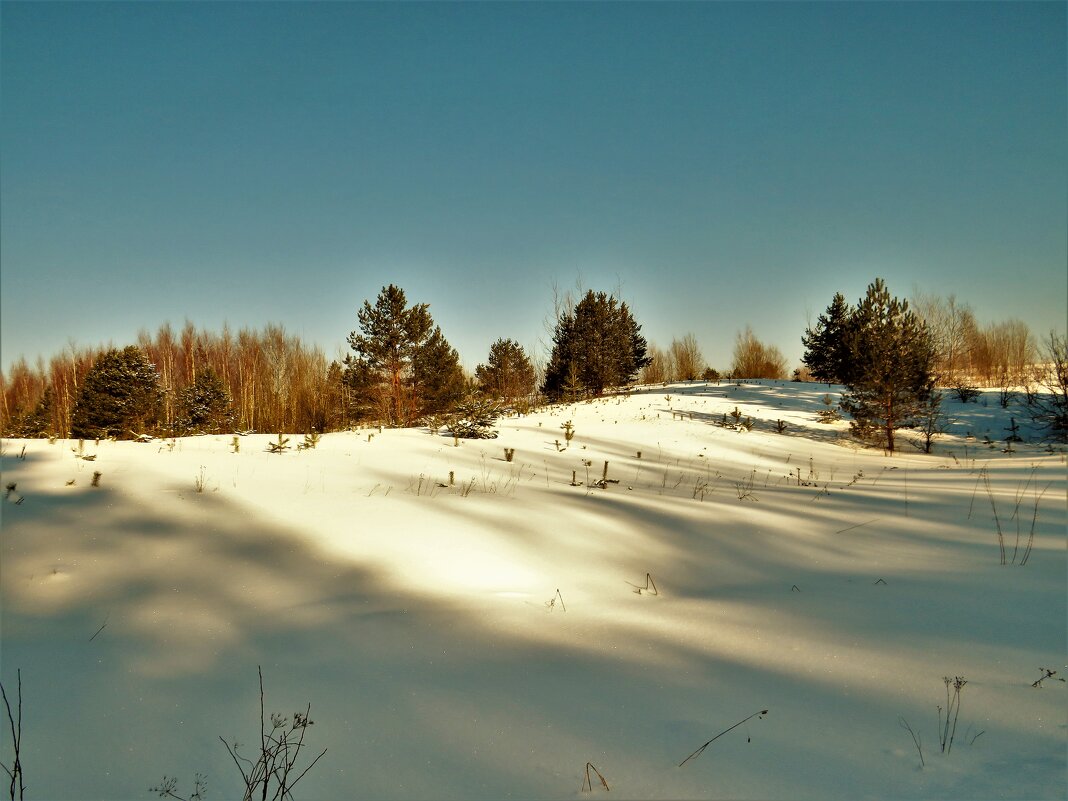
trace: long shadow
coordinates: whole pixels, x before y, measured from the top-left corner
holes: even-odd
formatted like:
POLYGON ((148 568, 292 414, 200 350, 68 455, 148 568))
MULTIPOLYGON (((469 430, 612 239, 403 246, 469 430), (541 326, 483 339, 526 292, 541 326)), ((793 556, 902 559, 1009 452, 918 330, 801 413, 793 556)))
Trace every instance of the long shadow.
MULTIPOLYGON (((760 665, 746 649, 707 644, 715 628, 675 630, 680 608, 695 605, 744 617, 756 639, 770 631, 759 620, 791 615, 836 639, 881 646, 865 614, 884 604, 890 640, 910 646, 910 619, 932 603, 947 614, 933 632, 948 647, 979 645, 982 636, 1032 649, 1050 639, 1042 616, 1010 633, 1012 605, 985 625, 967 620, 967 598, 988 590, 994 572, 902 579, 862 560, 849 572, 820 567, 818 561, 848 558, 852 542, 829 537, 803 543, 807 564, 775 540, 789 513, 771 511, 755 526, 742 501, 728 497, 670 507, 616 494, 544 493, 563 521, 593 515, 619 532, 619 558, 605 553, 604 532, 544 531, 518 518, 504 497, 441 498, 434 512, 504 531, 533 552, 550 552, 565 537, 601 536, 589 553, 620 564, 619 616, 606 619, 575 605, 566 611, 516 603, 501 617, 491 602, 411 590, 383 571, 318 547, 315 532, 266 523, 220 495, 187 491, 147 502, 106 483, 33 493, 17 508, 5 510, 1 574, 4 687, 20 665, 33 714, 26 723, 27 765, 39 798, 140 798, 163 774, 207 772, 217 797, 234 796, 233 767, 216 735, 253 740, 258 722, 256 664, 264 667, 267 709, 295 710, 312 701, 313 743, 331 751, 302 787, 301 797, 439 798, 554 797, 577 794, 582 763, 593 758, 631 795, 708 797, 713 776, 718 795, 821 798, 834 793, 834 775, 871 773, 859 784, 866 795, 884 793, 893 771, 872 769, 850 740, 880 744, 883 721, 918 705, 881 687, 861 703, 843 703, 840 684, 796 671, 787 658, 760 665), (674 765, 717 730, 766 705, 784 724, 763 727, 748 750, 734 742, 682 775, 674 765), (806 786, 781 788, 762 766, 773 757, 795 765, 806 786), (625 584, 650 569, 665 590, 663 599, 637 597, 625 584), (798 743, 796 733, 815 722, 827 722, 824 741, 798 743)), ((399 520, 379 532, 383 538, 418 522, 399 520)), ((1029 598, 1049 602, 1056 583, 1029 598)), ((1038 736, 1018 731, 1021 742, 1040 747, 1038 736)))

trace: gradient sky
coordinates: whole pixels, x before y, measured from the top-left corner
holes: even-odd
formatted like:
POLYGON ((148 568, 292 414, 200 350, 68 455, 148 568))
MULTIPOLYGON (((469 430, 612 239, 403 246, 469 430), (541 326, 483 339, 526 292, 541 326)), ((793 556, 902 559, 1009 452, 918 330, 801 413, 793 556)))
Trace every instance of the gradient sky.
POLYGON ((500 336, 534 347, 552 310, 552 286, 621 289, 649 341, 662 345, 692 331, 712 365, 727 368, 735 332, 747 325, 797 364, 802 330, 841 290, 852 303, 877 275, 898 295, 956 293, 986 323, 1017 316, 1039 333, 1065 328, 1068 302, 1068 108, 1066 104, 1066 3, 705 3, 683 4, 1 3, 0 357, 5 370, 17 356, 48 358, 67 344, 133 343, 139 329, 189 321, 212 330, 279 323, 335 357, 356 324, 356 309, 389 282, 403 287, 411 302, 424 302, 470 369, 500 336))

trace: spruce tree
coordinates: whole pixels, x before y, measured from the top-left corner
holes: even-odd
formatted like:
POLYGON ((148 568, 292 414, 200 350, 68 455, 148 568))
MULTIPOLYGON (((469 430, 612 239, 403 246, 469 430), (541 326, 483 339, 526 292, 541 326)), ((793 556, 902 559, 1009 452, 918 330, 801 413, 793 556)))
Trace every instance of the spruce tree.
POLYGON ((179 392, 177 429, 184 433, 216 433, 230 430, 233 425, 233 411, 230 393, 221 378, 210 367, 199 372, 194 382, 179 392))
POLYGON ((110 349, 98 358, 85 376, 76 399, 71 422, 71 436, 78 438, 90 438, 114 436, 121 438, 141 433, 155 425, 161 409, 163 397, 158 373, 139 348, 130 345, 122 350, 110 349))
POLYGON ((578 384, 576 363, 578 359, 578 344, 575 332, 575 323, 574 314, 570 311, 564 311, 560 315, 553 334, 553 346, 546 369, 542 391, 554 401, 562 396, 570 374, 573 383, 578 384))
POLYGON ((836 293, 825 313, 820 315, 814 328, 807 329, 801 339, 806 351, 801 361, 808 367, 813 378, 830 383, 849 383, 851 362, 850 343, 850 329, 853 312, 841 293, 836 293))
POLYGON ((600 396, 608 387, 621 386, 633 381, 648 361, 646 354, 647 344, 627 305, 604 293, 594 293, 591 289, 574 308, 561 314, 554 332, 553 347, 542 390, 554 400, 572 392, 578 385, 587 395, 600 396))
POLYGON ((468 389, 458 353, 445 339, 439 327, 435 326, 425 343, 414 352, 412 359, 411 376, 415 399, 416 416, 434 415, 447 411, 463 399, 468 389))

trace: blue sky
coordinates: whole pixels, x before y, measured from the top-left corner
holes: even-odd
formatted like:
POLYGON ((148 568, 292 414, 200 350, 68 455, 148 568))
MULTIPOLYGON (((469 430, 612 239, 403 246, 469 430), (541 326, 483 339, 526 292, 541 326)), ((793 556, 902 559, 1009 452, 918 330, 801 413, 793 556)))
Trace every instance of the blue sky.
POLYGON ((187 320, 213 330, 278 323, 335 356, 356 324, 356 309, 389 282, 403 287, 411 302, 425 302, 469 368, 480 362, 498 336, 536 345, 552 307, 552 287, 621 288, 649 340, 661 345, 692 331, 712 365, 727 368, 735 332, 747 325, 797 363, 803 330, 839 290, 854 302, 877 275, 897 294, 953 293, 973 306, 981 322, 1020 317, 1038 334, 1066 326, 1068 276, 1068 128, 1065 3, 695 3, 689 4, 3 3, 0 7, 0 179, 0 353, 4 369, 18 356, 47 358, 69 342, 131 344, 139 329, 187 320))

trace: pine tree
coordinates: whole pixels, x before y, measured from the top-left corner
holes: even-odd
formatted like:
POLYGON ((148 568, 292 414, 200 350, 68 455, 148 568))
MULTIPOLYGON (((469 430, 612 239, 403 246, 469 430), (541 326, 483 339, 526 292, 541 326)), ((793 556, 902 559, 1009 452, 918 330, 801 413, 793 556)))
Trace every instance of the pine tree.
POLYGON ((595 294, 591 289, 574 308, 561 314, 554 332, 554 344, 542 389, 551 399, 558 399, 577 385, 586 393, 599 397, 608 387, 624 385, 632 381, 649 360, 646 355, 647 344, 626 303, 622 303, 602 292, 595 294))
POLYGON ((343 380, 353 397, 358 416, 375 416, 393 426, 407 425, 425 414, 440 412, 462 397, 466 388, 458 354, 450 347, 428 311, 428 304, 418 304, 408 307, 404 291, 392 284, 383 288, 373 307, 367 300, 357 315, 361 334, 353 331, 347 339, 356 355, 344 359, 343 380))
POLYGON ((470 397, 457 404, 449 422, 449 431, 455 437, 473 439, 489 439, 496 438, 498 433, 492 428, 501 414, 500 404, 495 399, 483 397, 470 397))
POLYGON ((847 391, 841 405, 853 418, 851 426, 860 437, 878 437, 890 453, 895 450, 894 431, 899 428, 916 426, 929 409, 934 383, 932 371, 933 349, 927 328, 908 307, 908 303, 891 296, 882 279, 877 278, 850 318, 848 342, 849 352, 847 391))
POLYGON ((836 293, 825 313, 820 315, 814 328, 807 329, 802 338, 802 342, 806 349, 802 361, 808 367, 813 378, 830 383, 848 383, 851 358, 849 345, 850 329, 853 312, 841 293, 836 293))
POLYGON ((161 409, 163 397, 158 373, 139 348, 130 346, 122 350, 111 349, 98 357, 84 379, 75 402, 71 424, 71 436, 78 438, 91 438, 112 436, 123 437, 142 433, 156 423, 161 409))
POLYGON ((516 342, 510 339, 499 339, 491 346, 486 364, 478 364, 475 372, 480 391, 489 396, 509 402, 530 395, 534 390, 535 373, 533 365, 522 347, 516 342))

